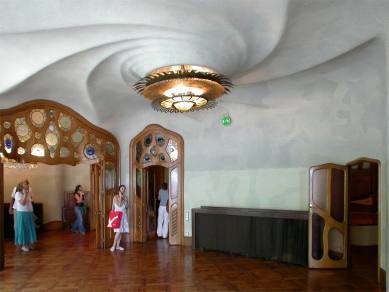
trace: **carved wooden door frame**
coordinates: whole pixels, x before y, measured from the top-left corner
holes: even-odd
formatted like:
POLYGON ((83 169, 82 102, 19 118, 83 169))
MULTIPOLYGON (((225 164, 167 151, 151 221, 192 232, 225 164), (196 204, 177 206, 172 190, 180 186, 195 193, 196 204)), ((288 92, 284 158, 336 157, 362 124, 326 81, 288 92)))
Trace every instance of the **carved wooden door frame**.
POLYGON ((130 144, 130 180, 131 184, 130 197, 130 208, 131 212, 130 216, 131 232, 130 237, 131 241, 139 242, 143 242, 147 241, 146 222, 146 203, 145 168, 154 165, 159 165, 168 169, 169 173, 169 242, 172 245, 184 245, 184 227, 183 216, 184 208, 183 203, 184 197, 183 193, 184 189, 184 142, 182 137, 178 134, 162 127, 159 125, 153 124, 148 126, 133 139, 130 144))

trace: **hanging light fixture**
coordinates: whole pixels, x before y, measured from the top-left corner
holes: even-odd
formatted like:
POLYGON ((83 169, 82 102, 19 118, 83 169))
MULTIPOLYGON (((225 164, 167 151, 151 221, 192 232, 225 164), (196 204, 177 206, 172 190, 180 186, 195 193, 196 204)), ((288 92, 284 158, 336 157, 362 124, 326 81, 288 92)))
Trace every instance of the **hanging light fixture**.
POLYGON ((21 171, 21 170, 28 169, 33 169, 37 168, 37 163, 32 162, 30 163, 25 163, 25 161, 23 159, 19 162, 13 159, 9 159, 4 156, 3 153, 0 152, 1 163, 3 163, 5 168, 13 169, 21 171))
POLYGON ((158 111, 174 113, 181 112, 185 112, 203 109, 209 109, 217 106, 217 100, 221 95, 226 94, 233 85, 230 79, 208 68, 199 66, 189 65, 178 65, 160 68, 153 71, 147 76, 139 80, 133 87, 135 91, 151 101, 151 107, 158 111))

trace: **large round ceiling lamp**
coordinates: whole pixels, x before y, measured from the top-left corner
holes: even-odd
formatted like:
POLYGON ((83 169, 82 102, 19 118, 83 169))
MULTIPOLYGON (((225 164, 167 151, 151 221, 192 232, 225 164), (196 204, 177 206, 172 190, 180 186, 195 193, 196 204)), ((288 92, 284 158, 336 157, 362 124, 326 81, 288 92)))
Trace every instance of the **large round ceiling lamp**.
POLYGON ((228 89, 234 86, 229 78, 219 74, 213 70, 205 67, 190 65, 177 65, 175 66, 169 66, 157 69, 153 71, 147 76, 139 80, 133 87, 135 91, 151 101, 151 107, 158 111, 172 113, 193 111, 203 109, 211 109, 217 105, 217 99, 224 94, 231 91, 228 89))

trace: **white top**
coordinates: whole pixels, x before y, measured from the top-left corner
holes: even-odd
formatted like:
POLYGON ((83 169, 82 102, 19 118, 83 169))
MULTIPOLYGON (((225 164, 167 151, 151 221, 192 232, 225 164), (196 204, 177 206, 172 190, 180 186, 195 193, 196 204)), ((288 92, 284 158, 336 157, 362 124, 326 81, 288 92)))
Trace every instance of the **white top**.
POLYGON ((19 201, 23 199, 23 193, 21 192, 16 192, 15 197, 15 201, 17 205, 17 208, 16 208, 18 212, 32 212, 33 210, 32 201, 31 199, 27 199, 27 201, 25 205, 23 206, 19 201))
MULTIPOLYGON (((13 189, 11 197, 15 199, 15 201, 13 205, 13 209, 17 209, 17 202, 15 198, 16 191, 17 187, 13 187, 15 188, 13 189)), ((31 198, 33 197, 32 188, 29 188, 29 193, 31 194, 31 198)))

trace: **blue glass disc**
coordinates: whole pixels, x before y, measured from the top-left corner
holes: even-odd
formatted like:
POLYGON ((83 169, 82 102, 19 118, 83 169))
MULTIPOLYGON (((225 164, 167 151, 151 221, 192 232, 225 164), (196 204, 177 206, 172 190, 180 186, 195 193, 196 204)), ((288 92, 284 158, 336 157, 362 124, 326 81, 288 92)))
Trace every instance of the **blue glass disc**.
POLYGON ((6 147, 7 149, 8 147, 8 149, 12 147, 12 143, 11 139, 6 139, 5 143, 6 147))
POLYGON ((95 149, 91 147, 89 147, 86 149, 86 153, 89 155, 93 155, 95 153, 95 149))

